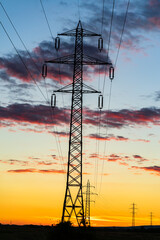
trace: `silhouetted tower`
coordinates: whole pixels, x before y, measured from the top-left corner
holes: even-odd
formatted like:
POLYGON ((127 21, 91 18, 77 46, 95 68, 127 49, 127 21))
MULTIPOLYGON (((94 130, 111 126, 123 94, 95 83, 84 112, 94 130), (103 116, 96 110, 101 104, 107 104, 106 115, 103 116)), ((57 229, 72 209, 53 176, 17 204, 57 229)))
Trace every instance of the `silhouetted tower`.
MULTIPOLYGON (((111 63, 107 61, 106 62, 84 54, 83 51, 83 37, 102 36, 100 35, 84 29, 82 27, 81 21, 79 21, 76 29, 70 30, 66 32, 57 35, 76 37, 75 38, 75 49, 74 54, 68 56, 64 56, 53 60, 45 61, 47 63, 54 63, 69 64, 73 65, 73 82, 70 84, 58 90, 54 91, 55 92, 72 93, 71 114, 70 127, 69 144, 68 159, 67 178, 66 189, 63 208, 62 218, 62 222, 69 221, 73 213, 75 214, 78 226, 85 225, 84 208, 83 202, 82 185, 82 120, 83 98, 83 94, 88 93, 101 93, 97 91, 83 83, 83 65, 111 65, 111 63)), ((58 36, 55 43, 56 50, 58 50, 60 43, 58 36)), ((52 98, 52 103, 54 106, 55 100, 52 98)), ((51 96, 55 98, 55 93, 51 96)))
POLYGON ((86 194, 85 192, 86 196, 85 211, 85 224, 86 226, 90 226, 90 206, 91 202, 95 202, 91 200, 91 195, 97 195, 96 193, 92 193, 90 189, 92 188, 90 187, 94 188, 95 187, 90 185, 90 181, 88 179, 86 189, 86 194))
POLYGON ((135 217, 136 209, 138 208, 134 207, 137 205, 134 203, 132 205, 132 209, 131 207, 132 211, 132 227, 136 226, 135 225, 135 217))
POLYGON ((87 183, 86 192, 86 198, 85 213, 85 222, 86 226, 90 226, 90 183, 88 179, 87 183))
POLYGON ((150 212, 150 226, 152 226, 153 222, 153 214, 154 213, 150 212))

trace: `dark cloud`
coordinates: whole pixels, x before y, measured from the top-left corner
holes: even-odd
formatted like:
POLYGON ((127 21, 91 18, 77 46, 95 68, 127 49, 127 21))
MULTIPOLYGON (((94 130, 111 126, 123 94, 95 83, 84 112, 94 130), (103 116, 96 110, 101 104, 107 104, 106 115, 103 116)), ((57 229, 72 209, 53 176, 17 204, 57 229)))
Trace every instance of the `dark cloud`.
MULTIPOLYGON (((101 114, 101 125, 105 127, 106 126, 116 128, 120 128, 129 126, 132 127, 137 125, 146 126, 150 125, 151 124, 156 125, 160 125, 160 109, 158 108, 152 107, 150 108, 142 108, 139 110, 134 110, 124 109, 117 111, 103 111, 101 114)), ((94 125, 98 125, 97 115, 98 117, 99 115, 99 111, 94 111, 86 108, 85 113, 85 118, 84 122, 87 124, 94 125)))
POLYGON ((133 154, 133 157, 136 161, 138 164, 142 164, 143 162, 148 161, 148 160, 139 155, 135 154, 134 156, 133 154))
MULTIPOLYGON (((16 123, 21 124, 37 124, 43 126, 46 124, 50 126, 55 125, 60 125, 69 124, 70 120, 70 110, 66 108, 55 108, 52 116, 51 112, 51 108, 48 106, 40 104, 40 105, 21 104, 15 103, 4 107, 0 107, 0 113, 1 127, 8 126, 16 123)), ((101 126, 106 127, 118 128, 127 127, 134 127, 138 125, 143 126, 148 126, 151 124, 156 125, 160 125, 160 109, 156 108, 143 108, 139 110, 132 110, 124 109, 117 111, 103 111, 101 114, 101 126)), ((87 107, 84 111, 84 123, 92 125, 97 127, 98 123, 97 116, 99 115, 99 111, 90 110, 87 107)), ((126 141, 129 139, 122 136, 109 135, 108 140, 111 139, 119 141, 126 141)), ((105 137, 92 134, 89 136, 92 138, 98 138, 102 140, 106 140, 108 139, 105 137)), ((69 133, 61 132, 55 132, 55 134, 65 136, 69 133)), ((28 129, 28 131, 35 131, 33 130, 40 132, 44 129, 28 129)), ((139 139, 134 141, 141 141, 148 142, 148 140, 139 139)))
POLYGON ((0 120, 11 121, 13 121, 19 123, 26 123, 37 124, 42 125, 40 124, 55 125, 59 125, 69 123, 68 113, 68 110, 57 108, 56 107, 54 111, 52 116, 51 112, 51 108, 48 106, 42 105, 38 105, 22 104, 14 103, 16 104, 9 105, 6 107, 0 107, 0 120))
POLYGON ((113 140, 118 141, 128 141, 129 139, 122 136, 114 136, 113 134, 109 134, 109 135, 105 137, 102 135, 102 136, 98 134, 90 134, 88 137, 92 139, 99 140, 109 141, 113 140))
POLYGON ((130 164, 134 162, 139 165, 140 165, 145 162, 149 160, 147 159, 146 159, 141 156, 137 154, 133 155, 134 156, 129 156, 121 154, 111 154, 106 156, 95 153, 91 154, 90 154, 89 158, 93 158, 93 159, 95 158, 100 160, 104 160, 108 162, 115 162, 121 165, 128 166, 129 166, 129 162, 130 164))
MULTIPOLYGON (((135 0, 134 2, 130 1, 129 10, 127 15, 127 19, 123 36, 123 39, 121 47, 131 50, 140 51, 144 49, 140 45, 150 38, 149 33, 153 34, 155 32, 159 32, 160 26, 160 14, 159 16, 160 8, 160 4, 159 0, 155 0, 143 1, 135 0)), ((119 43, 126 12, 127 2, 122 1, 118 1, 115 5, 114 12, 112 28, 111 43, 115 50, 117 48, 119 43)), ((86 26, 88 27, 92 26, 93 30, 97 32, 97 29, 101 30, 102 22, 102 3, 97 2, 93 3, 93 1, 87 1, 81 7, 85 10, 87 9, 88 14, 86 16, 86 26)), ((104 39, 104 43, 108 44, 109 31, 112 11, 112 6, 113 2, 111 1, 105 3, 104 13, 103 35, 104 39)))
POLYGON ((152 174, 156 174, 154 175, 160 176, 160 166, 154 166, 142 167, 132 166, 132 169, 144 170, 151 173, 152 174))
POLYGON ((155 94, 155 99, 156 101, 160 101, 160 91, 156 91, 155 94))
MULTIPOLYGON (((61 47, 58 54, 54 48, 54 43, 50 41, 43 41, 36 47, 30 52, 19 50, 19 55, 20 53, 21 58, 16 54, 9 54, 3 57, 0 57, 0 76, 3 80, 8 81, 12 78, 17 78, 24 82, 32 82, 33 80, 40 81, 42 80, 41 74, 41 70, 43 63, 47 60, 51 60, 68 55, 73 54, 74 52, 74 39, 69 39, 71 40, 61 42, 61 47)), ((67 83, 72 81, 73 75, 73 66, 62 64, 64 65, 48 63, 48 73, 47 77, 51 79, 55 82, 61 83, 62 84, 67 83)), ((84 45, 84 53, 93 57, 99 58, 105 61, 107 60, 105 50, 100 56, 96 45, 95 46, 87 41, 84 45)), ((92 68, 93 73, 99 72, 99 68, 96 67, 92 68)), ((100 68, 100 73, 104 73, 104 67, 100 68)), ((87 77, 87 71, 86 74, 87 77)))
POLYGON ((61 137, 68 137, 69 135, 69 133, 68 132, 60 131, 49 131, 49 133, 51 133, 55 135, 57 135, 61 137))

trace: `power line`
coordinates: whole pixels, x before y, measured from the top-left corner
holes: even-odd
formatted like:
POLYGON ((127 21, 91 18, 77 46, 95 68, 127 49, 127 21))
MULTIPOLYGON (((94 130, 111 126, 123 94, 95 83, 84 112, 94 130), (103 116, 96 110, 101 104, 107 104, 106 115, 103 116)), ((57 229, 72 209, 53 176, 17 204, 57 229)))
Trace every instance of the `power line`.
MULTIPOLYGON (((114 67, 116 67, 117 62, 120 49, 122 41, 122 39, 124 31, 127 18, 128 11, 130 2, 130 0, 128 0, 128 2, 125 15, 124 21, 121 34, 117 54, 115 62, 114 67)), ((109 50, 111 34, 112 30, 112 26, 114 14, 115 2, 115 0, 113 0, 112 10, 111 19, 110 31, 109 36, 108 47, 108 51, 107 53, 109 57, 109 50)), ((110 105, 111 99, 112 85, 112 81, 111 81, 109 97, 109 100, 107 113, 108 113, 107 115, 109 114, 110 105)), ((106 142, 105 140, 104 150, 104 154, 102 166, 102 172, 104 168, 104 160, 106 149, 106 142)), ((103 91, 104 93, 105 82, 106 74, 106 70, 105 68, 105 73, 103 85, 103 91)), ((102 183, 102 174, 101 172, 101 177, 100 188, 99 192, 100 192, 102 183)), ((106 135, 107 137, 108 127, 108 126, 107 126, 106 130, 106 135)), ((107 124, 108 125, 108 116, 107 117, 107 124)))
POLYGON ((17 30, 14 24, 13 23, 13 22, 9 16, 6 10, 1 2, 0 3, 0 4, 8 19, 16 33, 18 37, 26 51, 29 57, 30 57, 34 64, 38 72, 39 73, 40 73, 40 69, 35 62, 27 48, 24 42, 20 36, 20 35, 17 30))
MULTIPOLYGON (((54 39, 51 29, 47 16, 45 9, 43 5, 42 0, 40 0, 41 6, 46 20, 47 24, 51 37, 53 40, 54 42, 54 39)), ((57 142, 57 143, 59 146, 60 151, 61 153, 63 163, 64 165, 64 160, 62 154, 61 145, 60 145, 60 141, 57 142)), ((59 79, 60 83, 62 83, 61 78, 61 73, 60 64, 58 68, 59 72, 59 79)), ((64 109, 64 99, 62 94, 62 99, 63 107, 64 109)), ((53 110, 52 108, 51 115, 53 121, 53 110)), ((64 118, 66 121, 66 117, 64 113, 64 118)), ((58 50, 57 52, 57 59, 58 57, 58 50)), ((56 138, 59 138, 59 136, 56 136, 56 138)), ((66 135, 67 133, 67 128, 66 130, 66 135)))
POLYGON ((43 0, 40 0, 41 6, 46 20, 48 27, 49 30, 52 38, 54 41, 54 38, 52 34, 51 28, 46 14, 42 1, 43 0))
MULTIPOLYGON (((37 70, 38 73, 42 72, 41 71, 40 69, 34 60, 27 48, 25 44, 17 30, 14 24, 13 23, 13 22, 9 16, 5 8, 1 2, 0 3, 0 4, 4 12, 13 28, 17 35, 19 39, 26 51, 28 55, 32 61, 37 70)), ((46 88, 47 99, 48 97, 48 93, 46 85, 46 82, 44 78, 45 90, 46 88)))
MULTIPOLYGON (((110 109, 111 100, 112 86, 112 80, 110 86, 109 99, 108 106, 106 120, 107 121, 106 126, 106 138, 108 134, 108 125, 109 117, 108 117, 110 109)), ((102 182, 102 179, 104 167, 104 161, 106 149, 106 144, 107 140, 105 140, 104 145, 104 150, 102 163, 101 178, 99 190, 99 194, 100 194, 102 182)))
POLYGON ((131 0, 128 0, 128 2, 125 15, 124 21, 121 33, 120 40, 117 53, 115 62, 114 67, 116 67, 117 62, 118 58, 121 45, 124 31, 127 18, 128 12, 130 1, 131 0))
MULTIPOLYGON (((115 2, 115 0, 113 0, 112 11, 111 16, 110 27, 108 41, 107 56, 107 62, 109 58, 110 43, 112 30, 112 26, 114 14, 115 2)), ((103 95, 104 93, 106 79, 106 73, 107 69, 105 68, 104 78, 103 85, 103 95)))
POLYGON ((17 49, 9 35, 7 31, 1 21, 0 23, 3 29, 11 43, 20 59, 26 69, 26 70, 30 76, 33 81, 36 85, 42 95, 46 102, 47 102, 47 100, 45 96, 39 86, 34 78, 31 73, 23 59, 17 49))
POLYGON ((112 11, 111 17, 110 28, 108 42, 108 46, 107 55, 107 59, 109 55, 109 53, 110 41, 111 37, 112 29, 113 18, 114 14, 115 0, 113 0, 112 11))
POLYGON ((102 34, 104 21, 104 4, 105 0, 103 0, 102 11, 102 18, 101 31, 101 36, 102 34))
MULTIPOLYGON (((33 77, 31 73, 28 68, 23 59, 19 53, 17 49, 9 35, 7 31, 1 21, 0 23, 3 29, 11 43, 20 59, 26 69, 26 70, 30 76, 31 78, 38 88, 43 97, 48 104, 49 102, 48 98, 47 100, 46 98, 38 85, 36 81, 33 77)), ((57 137, 55 134, 56 139, 57 149, 61 149, 57 151, 59 152, 60 150, 59 159, 60 157, 60 153, 62 157, 62 154, 61 147, 58 148, 58 145, 59 141, 57 141, 57 137)), ((53 123, 53 118, 52 113, 51 111, 51 117, 53 123)), ((55 128, 54 126, 53 124, 53 128, 55 128)), ((63 162, 64 164, 64 161, 63 162)))
MULTIPOLYGON (((47 96, 47 100, 46 98, 38 85, 36 81, 33 77, 31 73, 28 68, 23 59, 19 53, 13 42, 8 33, 3 24, 1 22, 1 25, 6 34, 15 50, 17 53, 19 57, 26 69, 29 74, 36 85, 46 101, 49 105, 48 91, 47 90, 45 78, 44 80, 45 86, 47 96)), ((31 59, 35 66, 38 72, 40 72, 40 70, 39 68, 32 57, 25 44, 12 21, 2 3, 0 1, 0 4, 8 19, 17 35, 22 44, 26 51, 28 55, 31 59)), ((61 148, 60 143, 57 139, 57 135, 55 134, 56 141, 57 147, 59 154, 59 159, 61 155, 62 161, 63 159, 62 152, 61 148), (59 148, 58 146, 59 143, 59 148)), ((44 8, 42 3, 40 0, 42 7, 43 11, 46 18, 47 23, 52 37, 53 38, 51 31, 44 8)), ((54 112, 50 111, 51 115, 52 123, 53 121, 53 113, 54 112)), ((62 164, 64 167, 64 160, 62 164)), ((55 128, 55 126, 53 126, 54 130, 55 128)), ((55 130, 53 131, 57 132, 55 130)))

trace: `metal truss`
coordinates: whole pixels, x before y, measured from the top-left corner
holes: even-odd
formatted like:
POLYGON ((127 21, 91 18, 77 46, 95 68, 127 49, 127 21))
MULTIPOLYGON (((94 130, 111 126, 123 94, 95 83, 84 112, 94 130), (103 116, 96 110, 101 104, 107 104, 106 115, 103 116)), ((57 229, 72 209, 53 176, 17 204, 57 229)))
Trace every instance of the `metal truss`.
POLYGON ((83 94, 88 93, 100 93, 97 91, 83 83, 83 65, 111 65, 111 63, 106 61, 106 62, 100 60, 83 54, 83 37, 102 36, 100 35, 84 29, 82 27, 81 21, 79 21, 76 29, 71 30, 64 33, 58 34, 64 36, 75 36, 75 49, 74 54, 67 56, 61 57, 56 59, 45 61, 47 63, 52 63, 73 64, 73 83, 66 86, 54 92, 72 93, 71 116, 70 127, 69 144, 68 159, 67 178, 66 189, 63 208, 62 218, 62 222, 70 221, 71 217, 73 213, 75 214, 78 226, 85 226, 85 221, 83 200, 82 185, 82 129, 82 120, 83 98, 83 94))

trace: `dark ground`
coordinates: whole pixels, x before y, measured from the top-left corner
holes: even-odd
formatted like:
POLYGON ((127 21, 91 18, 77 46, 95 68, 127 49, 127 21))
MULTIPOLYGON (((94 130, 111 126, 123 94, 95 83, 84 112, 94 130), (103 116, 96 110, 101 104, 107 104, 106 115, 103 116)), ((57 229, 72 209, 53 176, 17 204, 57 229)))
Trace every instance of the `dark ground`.
POLYGON ((25 226, 7 225, 0 225, 0 240, 55 240, 68 239, 73 240, 71 239, 77 240, 81 239, 82 240, 118 240, 160 240, 160 226, 158 227, 149 228, 145 227, 141 227, 133 229, 131 228, 99 228, 93 227, 85 229, 83 228, 77 228, 73 227, 69 228, 61 228, 46 226, 39 226, 29 225, 25 226))

